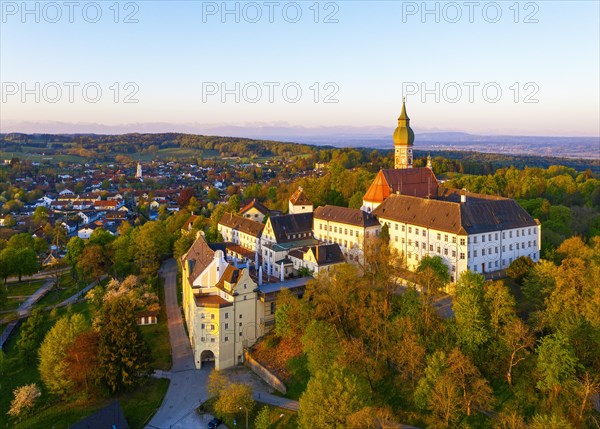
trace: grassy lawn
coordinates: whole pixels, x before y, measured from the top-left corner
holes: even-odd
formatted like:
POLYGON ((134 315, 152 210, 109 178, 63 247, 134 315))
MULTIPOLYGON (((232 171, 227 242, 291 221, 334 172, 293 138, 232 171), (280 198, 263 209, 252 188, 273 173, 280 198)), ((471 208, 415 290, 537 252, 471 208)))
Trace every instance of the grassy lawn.
POLYGON ((307 358, 305 354, 289 359, 287 363, 287 368, 290 375, 290 381, 286 383, 287 392, 284 396, 290 399, 298 400, 304 391, 306 390, 307 384, 310 378, 310 374, 307 367, 307 358))
POLYGON ((145 384, 131 392, 126 393, 118 397, 119 401, 129 425, 133 429, 142 429, 145 425, 155 413, 160 405, 167 391, 169 384, 169 380, 165 379, 157 379, 149 378, 145 384))
POLYGON ((25 298, 8 298, 4 304, 0 306, 0 311, 4 311, 15 310, 27 299, 25 298))
POLYGON ((18 283, 8 283, 7 286, 8 292, 8 296, 30 296, 45 283, 45 280, 37 280, 33 281, 29 281, 18 283))
POLYGON ((18 283, 9 283, 7 286, 8 291, 7 296, 9 297, 3 305, 0 305, 0 311, 14 310, 31 295, 44 284, 45 280, 37 280, 35 281, 29 281, 18 283))
POLYGON ((35 307, 39 307, 43 308, 57 304, 61 302, 75 294, 85 286, 82 284, 77 284, 72 277, 71 273, 68 273, 61 274, 58 288, 54 288, 47 293, 41 300, 36 303, 35 307))
MULTIPOLYGON (((292 411, 278 407, 258 402, 256 402, 254 408, 248 415, 248 429, 255 429, 254 421, 257 415, 263 407, 268 406, 270 413, 271 429, 296 429, 298 426, 296 413, 292 411)), ((214 405, 217 399, 213 398, 202 404, 199 408, 199 412, 205 412, 223 419, 225 425, 230 428, 237 427, 246 429, 246 412, 241 412, 237 415, 220 415, 214 411, 214 405), (232 425, 235 418, 237 425, 232 425)))
POLYGON ((172 363, 172 359, 169 334, 167 322, 166 308, 164 302, 164 283, 161 278, 159 290, 159 297, 161 308, 157 324, 151 325, 141 326, 141 330, 147 342, 151 349, 153 360, 150 366, 155 369, 170 370, 172 363))

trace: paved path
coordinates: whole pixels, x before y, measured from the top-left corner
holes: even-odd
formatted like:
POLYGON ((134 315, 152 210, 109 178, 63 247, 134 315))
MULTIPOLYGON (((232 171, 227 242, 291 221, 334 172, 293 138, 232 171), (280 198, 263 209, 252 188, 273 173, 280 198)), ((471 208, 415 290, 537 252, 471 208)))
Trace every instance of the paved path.
POLYGON ((20 282, 18 276, 9 277, 7 280, 8 283, 21 282, 32 280, 37 280, 52 277, 57 273, 62 273, 67 272, 72 268, 68 267, 64 267, 57 270, 46 271, 42 271, 32 275, 26 276, 22 276, 20 282))
POLYGON ((299 408, 299 402, 295 400, 285 398, 267 393, 254 391, 253 396, 256 401, 276 406, 282 408, 297 412, 299 408))
POLYGON ((45 294, 49 292, 54 285, 54 279, 48 279, 42 286, 31 295, 19 306, 17 310, 19 317, 29 313, 32 306, 42 298, 45 294))
POLYGON ((71 304, 74 304, 81 300, 84 300, 87 293, 89 291, 105 279, 108 276, 105 274, 97 281, 92 282, 85 287, 80 291, 70 297, 59 303, 49 308, 55 308, 67 306, 71 304))
POLYGON ((162 376, 170 379, 169 387, 162 404, 146 428, 157 429, 200 429, 205 428, 212 417, 207 415, 199 416, 195 411, 198 406, 208 398, 207 387, 209 368, 199 370, 195 369, 193 354, 190 344, 184 329, 182 315, 177 303, 177 267, 175 259, 170 259, 163 264, 159 273, 164 278, 165 302, 172 354, 172 369, 168 372, 159 372, 156 376, 162 376))

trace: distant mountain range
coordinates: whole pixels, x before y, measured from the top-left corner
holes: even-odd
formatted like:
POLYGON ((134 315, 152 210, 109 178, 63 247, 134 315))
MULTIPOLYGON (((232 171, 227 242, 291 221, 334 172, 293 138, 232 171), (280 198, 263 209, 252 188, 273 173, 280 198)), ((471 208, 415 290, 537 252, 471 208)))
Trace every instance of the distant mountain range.
MULTIPOLYGON (((286 124, 252 124, 241 126, 225 125, 150 123, 111 125, 88 123, 34 122, 23 122, 3 121, 0 128, 0 133, 14 132, 31 133, 64 134, 122 134, 134 132, 145 133, 155 133, 172 132, 263 139, 340 147, 363 147, 381 149, 392 149, 392 128, 387 127, 303 127, 286 124)), ((415 128, 415 148, 422 150, 454 150, 509 154, 518 154, 593 159, 600 159, 600 137, 513 136, 507 135, 478 135, 461 132, 451 132, 440 130, 426 130, 415 128)))

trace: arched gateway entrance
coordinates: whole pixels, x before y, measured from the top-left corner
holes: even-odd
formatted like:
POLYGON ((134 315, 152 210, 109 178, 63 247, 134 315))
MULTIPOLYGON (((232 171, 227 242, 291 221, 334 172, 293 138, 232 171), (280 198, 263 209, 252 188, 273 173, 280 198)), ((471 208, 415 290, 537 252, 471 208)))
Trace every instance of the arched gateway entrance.
POLYGON ((215 357, 214 353, 210 350, 205 350, 201 352, 200 361, 201 359, 201 368, 207 367, 214 368, 215 364, 215 357))

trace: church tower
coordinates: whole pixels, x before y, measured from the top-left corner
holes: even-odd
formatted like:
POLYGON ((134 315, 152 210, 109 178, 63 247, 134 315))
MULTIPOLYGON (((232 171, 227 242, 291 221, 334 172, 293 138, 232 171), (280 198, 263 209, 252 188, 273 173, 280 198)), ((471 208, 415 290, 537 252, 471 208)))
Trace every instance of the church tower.
POLYGON ((398 169, 412 168, 413 160, 413 153, 414 133, 409 124, 410 120, 406 113, 405 102, 405 98, 403 98, 403 102, 401 114, 398 120, 398 126, 395 130, 393 136, 395 155, 395 168, 398 169))

